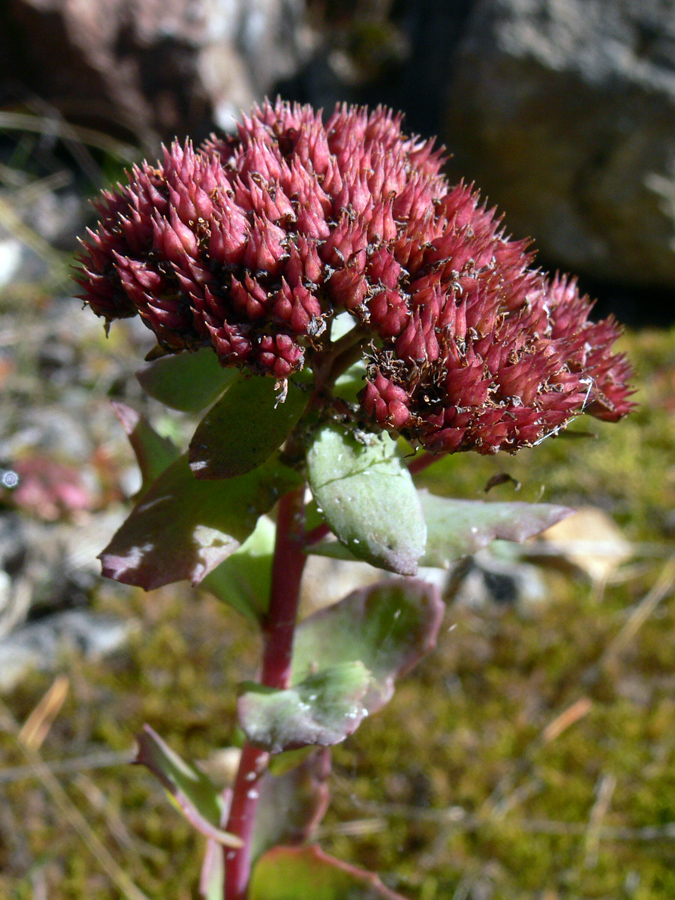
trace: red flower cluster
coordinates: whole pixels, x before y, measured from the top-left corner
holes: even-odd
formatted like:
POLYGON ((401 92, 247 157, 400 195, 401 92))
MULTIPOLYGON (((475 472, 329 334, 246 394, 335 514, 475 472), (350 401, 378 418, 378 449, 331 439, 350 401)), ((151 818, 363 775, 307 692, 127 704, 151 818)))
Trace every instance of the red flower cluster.
POLYGON ((134 167, 127 185, 105 193, 98 205, 100 227, 89 235, 82 253, 84 298, 106 321, 139 313, 163 346, 174 352, 212 343, 223 365, 241 366, 282 379, 301 369, 328 342, 328 319, 347 309, 369 334, 367 382, 361 397, 364 410, 376 425, 397 431, 431 451, 518 449, 563 425, 581 410, 612 421, 629 412, 628 364, 609 351, 620 330, 614 322, 589 323, 590 302, 580 297, 573 281, 548 281, 533 267, 526 243, 507 240, 496 217, 465 184, 451 187, 441 174, 442 156, 430 143, 403 136, 400 115, 339 106, 325 124, 314 110, 278 101, 253 110, 234 137, 212 140, 196 151, 188 144, 165 151, 163 165, 134 167))

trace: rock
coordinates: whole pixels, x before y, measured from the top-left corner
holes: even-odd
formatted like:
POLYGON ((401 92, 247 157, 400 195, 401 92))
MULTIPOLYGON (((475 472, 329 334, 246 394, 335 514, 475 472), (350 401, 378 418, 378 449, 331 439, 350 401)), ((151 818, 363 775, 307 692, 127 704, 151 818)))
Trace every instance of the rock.
POLYGON ((35 94, 69 120, 136 136, 147 146, 155 145, 157 135, 166 140, 178 133, 201 140, 212 128, 214 123, 232 125, 233 116, 273 87, 275 80, 292 75, 306 54, 309 32, 305 25, 303 0, 168 0, 159 4, 148 0, 88 0, 15 0, 0 7, 0 102, 28 98, 35 94))
POLYGON ((547 595, 543 577, 537 567, 515 559, 500 558, 488 548, 464 560, 451 572, 449 585, 444 594, 445 600, 476 610, 488 611, 501 608, 515 608, 523 611, 528 607, 542 602, 547 595))
POLYGON ((543 532, 536 538, 524 545, 523 550, 526 555, 543 563, 553 563, 564 569, 571 569, 576 573, 584 573, 592 582, 604 583, 614 575, 622 564, 628 561, 634 554, 634 548, 613 520, 602 510, 592 507, 585 507, 543 532))
POLYGON ((0 515, 0 639, 22 625, 26 619, 46 618, 54 613, 89 605, 92 593, 101 582, 100 567, 97 555, 107 543, 124 518, 124 512, 118 508, 104 514, 88 515, 79 523, 47 523, 24 517, 16 512, 5 512, 0 515))
POLYGON ((15 513, 10 512, 0 515, 0 639, 25 620, 30 606, 31 590, 25 583, 17 584, 16 576, 24 567, 28 550, 26 534, 21 517, 15 513))
POLYGON ((459 52, 447 100, 446 144, 453 154, 452 173, 476 181, 492 203, 505 212, 508 231, 517 237, 532 236, 547 262, 598 280, 645 288, 675 289, 675 19, 672 2, 651 0, 476 0, 459 52))
MULTIPOLYGON (((535 566, 522 561, 516 553, 503 550, 501 556, 489 548, 459 560, 448 569, 421 567, 416 577, 436 585, 446 603, 455 603, 477 610, 489 611, 500 608, 513 607, 523 611, 545 599, 546 589, 541 571, 535 566)), ((362 562, 348 561, 318 556, 309 556, 302 584, 300 614, 302 618, 322 608, 336 603, 355 590, 393 576, 362 562)), ((517 546, 504 542, 496 542, 509 548, 517 546)))
POLYGON ((46 617, 36 622, 28 623, 0 641, 0 692, 10 691, 32 671, 53 671, 68 653, 79 652, 87 659, 94 659, 119 649, 128 639, 134 626, 132 622, 83 610, 71 610, 46 617))
POLYGON ((22 263, 22 246, 20 242, 9 235, 0 238, 0 288, 4 288, 15 280, 20 271, 22 263))

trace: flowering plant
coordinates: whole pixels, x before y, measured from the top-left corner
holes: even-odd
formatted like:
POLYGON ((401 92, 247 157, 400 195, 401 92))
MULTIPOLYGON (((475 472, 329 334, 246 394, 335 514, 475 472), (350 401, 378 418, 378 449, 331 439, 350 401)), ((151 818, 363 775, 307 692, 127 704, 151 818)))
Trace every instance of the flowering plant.
POLYGON ((454 501, 417 490, 413 475, 446 453, 515 451, 556 433, 581 412, 614 422, 630 411, 629 364, 610 350, 620 331, 615 321, 589 322, 590 305, 569 278, 548 278, 534 266, 526 243, 506 238, 498 218, 467 185, 450 186, 441 172, 443 157, 432 143, 403 135, 400 115, 339 106, 326 122, 313 109, 278 102, 254 109, 232 137, 213 138, 198 149, 173 144, 161 164, 134 167, 127 184, 105 193, 97 205, 99 225, 83 242, 81 283, 87 304, 106 321, 139 314, 158 339, 157 356, 138 376, 146 391, 176 409, 205 412, 185 453, 155 433, 147 421, 120 403, 116 408, 139 460, 144 482, 134 508, 101 557, 105 575, 149 589, 184 578, 203 585, 259 626, 265 639, 260 680, 241 686, 237 712, 245 740, 235 784, 223 795, 200 772, 180 759, 148 728, 139 739, 139 759, 155 772, 208 842, 202 889, 209 898, 272 900, 397 897, 375 876, 339 862, 306 842, 326 809, 330 745, 342 740, 391 698, 395 681, 434 646, 444 608, 437 588, 416 577, 419 566, 445 566, 497 538, 523 541, 568 513, 555 506, 454 501), (309 552, 362 560, 396 574, 296 623, 299 587, 309 552))

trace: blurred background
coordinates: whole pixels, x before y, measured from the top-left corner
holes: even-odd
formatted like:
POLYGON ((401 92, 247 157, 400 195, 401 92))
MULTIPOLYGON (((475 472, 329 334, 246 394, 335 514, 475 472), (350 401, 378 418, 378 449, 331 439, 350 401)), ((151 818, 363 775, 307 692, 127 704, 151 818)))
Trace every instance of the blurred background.
MULTIPOLYGON (((498 547, 463 563, 445 579, 449 626, 436 653, 401 686, 392 704, 334 752, 334 804, 322 828, 322 844, 338 855, 378 870, 391 887, 415 900, 515 898, 671 898, 675 889, 675 546, 675 332, 675 2, 669 0, 99 0, 3 0, 0 13, 0 898, 195 897, 201 847, 146 773, 128 766, 135 734, 146 720, 178 751, 216 768, 233 736, 236 681, 255 675, 256 645, 250 629, 210 597, 180 585, 148 594, 101 581, 96 557, 121 521, 138 477, 109 399, 121 399, 149 415, 160 431, 183 441, 194 423, 147 400, 133 376, 154 341, 138 320, 116 323, 107 339, 100 321, 82 308, 71 278, 77 236, 94 220, 88 199, 166 142, 233 129, 241 109, 274 94, 331 110, 336 102, 385 104, 405 112, 405 130, 438 139, 449 151, 448 177, 476 183, 514 237, 532 237, 543 268, 575 272, 602 317, 612 312, 628 326, 621 346, 636 364, 639 410, 618 427, 577 421, 565 435, 512 458, 453 457, 427 471, 426 483, 436 491, 472 498, 515 499, 561 502, 581 509, 577 518, 529 547, 498 547)), ((336 599, 365 571, 310 571, 306 604, 329 586, 336 599)))

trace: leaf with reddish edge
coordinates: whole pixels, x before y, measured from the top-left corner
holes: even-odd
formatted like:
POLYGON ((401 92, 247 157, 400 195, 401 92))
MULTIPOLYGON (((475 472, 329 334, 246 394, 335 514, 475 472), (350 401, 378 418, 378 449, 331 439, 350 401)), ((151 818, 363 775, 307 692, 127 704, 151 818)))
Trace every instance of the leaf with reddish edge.
POLYGON ((281 844, 300 844, 308 840, 322 819, 328 806, 330 793, 327 783, 331 769, 331 753, 326 747, 312 751, 290 770, 279 775, 273 775, 268 771, 258 785, 259 798, 252 844, 252 859, 256 858, 272 847, 281 844))
POLYGON ((100 556, 104 576, 148 590, 186 578, 196 585, 238 548, 254 530, 259 516, 270 509, 281 496, 301 483, 300 475, 274 459, 245 476, 216 482, 199 481, 192 476, 185 453, 163 472, 138 503, 100 556))
POLYGON ((249 900, 321 900, 407 900, 402 896, 387 888, 376 875, 343 862, 327 854, 315 845, 301 848, 291 847, 278 847, 269 851, 259 859, 254 868, 248 893, 249 900))
POLYGON ((520 543, 540 533, 575 511, 569 508, 547 504, 534 504, 519 502, 494 502, 455 500, 434 495, 425 490, 420 490, 420 497, 428 529, 427 549, 421 561, 421 565, 444 568, 457 559, 474 553, 487 546, 496 538, 520 543))
POLYGON ((374 436, 369 434, 367 443, 362 443, 339 426, 330 423, 318 431, 307 453, 309 483, 318 507, 332 531, 354 556, 381 568, 401 574, 415 575, 426 545, 426 526, 416 488, 394 441, 388 435, 374 436))
POLYGON ((208 575, 202 581, 200 587, 205 588, 220 600, 224 602, 255 624, 260 624, 268 606, 271 586, 272 563, 276 531, 275 525, 268 517, 263 515, 259 519, 254 531, 238 550, 221 563, 208 575))
POLYGON ((145 725, 142 732, 137 736, 138 750, 134 762, 145 766, 153 772, 165 788, 174 804, 179 810, 197 830, 208 838, 224 846, 235 848, 242 847, 241 839, 222 830, 220 824, 223 819, 224 801, 218 790, 204 773, 187 763, 164 742, 150 726, 145 725))
POLYGON ((222 368, 213 347, 205 347, 193 352, 187 351, 162 357, 150 363, 136 373, 137 379, 146 393, 173 409, 189 412, 199 412, 219 397, 228 386, 241 376, 236 368, 222 368))
MULTIPOLYGON (((456 500, 437 496, 421 488, 419 494, 427 525, 427 544, 425 552, 419 561, 419 565, 440 568, 447 568, 458 559, 476 552, 497 539, 520 543, 540 533, 573 513, 573 509, 556 505, 515 502, 492 503, 483 501, 456 500)), ((306 553, 354 562, 358 557, 347 547, 332 538, 307 546, 306 553)))
POLYGON ((238 702, 238 715, 239 723, 251 744, 275 754, 290 749, 311 745, 327 746, 340 742, 354 732, 367 713, 363 700, 370 687, 370 673, 359 660, 324 668, 320 672, 311 674, 287 690, 277 690, 255 683, 246 683, 238 702))
POLYGON ((355 591, 336 604, 312 614, 299 624, 295 637, 292 668, 292 684, 305 679, 310 672, 350 661, 360 660, 371 673, 371 682, 368 692, 362 701, 369 713, 375 712, 388 702, 394 692, 394 680, 410 671, 420 659, 434 648, 445 610, 438 588, 430 583, 414 579, 389 579, 355 591))
POLYGON ((311 393, 291 379, 288 383, 285 399, 281 403, 273 379, 263 376, 252 376, 235 382, 207 413, 198 426, 189 446, 190 466, 196 477, 202 479, 223 479, 245 474, 268 460, 286 439, 304 411, 311 393))
POLYGON ((129 439, 140 469, 142 478, 142 486, 136 497, 141 496, 148 488, 180 455, 180 451, 171 440, 158 434, 146 418, 127 405, 117 401, 112 401, 113 409, 129 439))

